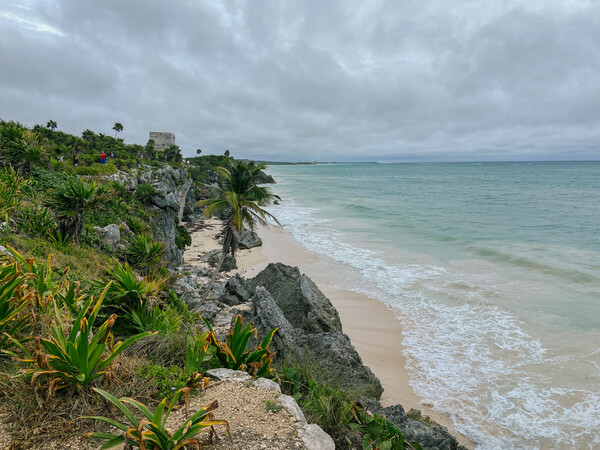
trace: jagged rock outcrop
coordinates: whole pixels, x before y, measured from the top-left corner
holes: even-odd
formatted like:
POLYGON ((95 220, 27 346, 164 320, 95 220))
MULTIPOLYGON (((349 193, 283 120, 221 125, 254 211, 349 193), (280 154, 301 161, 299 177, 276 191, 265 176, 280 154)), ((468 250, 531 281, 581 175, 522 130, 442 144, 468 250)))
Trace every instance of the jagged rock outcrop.
POLYGON ((402 431, 406 439, 410 442, 418 442, 424 450, 466 450, 464 446, 459 445, 458 441, 443 427, 435 425, 427 425, 408 417, 400 404, 373 411, 379 414, 385 414, 387 420, 394 424, 398 429, 402 431))
MULTIPOLYGON (((222 250, 216 249, 206 253, 202 259, 204 261, 209 263, 212 267, 216 267, 222 255, 222 250)), ((219 267, 219 272, 227 272, 237 268, 237 264, 236 260, 232 255, 226 255, 220 268, 219 267)))
POLYGON ((301 274, 298 268, 279 263, 271 263, 255 277, 247 282, 251 287, 264 286, 281 309, 288 320, 295 328, 299 328, 309 333, 323 333, 331 331, 342 332, 342 327, 338 312, 310 278, 301 274))
MULTIPOLYGON (((323 330, 322 324, 316 327, 303 323, 297 327, 288 319, 293 318, 298 322, 298 310, 290 309, 288 313, 278 304, 266 286, 260 285, 254 287, 254 294, 251 299, 252 309, 237 311, 233 308, 232 313, 240 313, 246 321, 253 321, 261 336, 276 327, 279 331, 274 335, 271 346, 284 358, 301 359, 307 357, 324 369, 341 386, 353 385, 366 394, 379 399, 383 390, 380 382, 362 360, 352 345, 350 339, 340 331, 341 325, 323 330)), ((293 285, 302 283, 302 277, 295 277, 295 272, 287 269, 295 269, 281 264, 276 272, 269 271, 269 276, 256 277, 248 282, 250 287, 261 280, 277 285, 278 289, 271 289, 283 298, 286 292, 294 292, 293 285), (271 276, 275 273, 293 274, 288 280, 288 289, 283 286, 285 279, 276 280, 271 276)), ((309 317, 324 317, 331 318, 330 303, 316 287, 317 292, 312 291, 314 283, 306 277, 310 283, 304 282, 305 286, 310 284, 312 297, 323 296, 329 305, 324 301, 308 303, 303 309, 309 317)))
POLYGON ((193 182, 186 169, 177 169, 167 166, 152 172, 145 171, 140 174, 140 182, 149 183, 154 186, 158 194, 152 197, 153 205, 159 210, 154 223, 155 233, 160 240, 165 243, 165 255, 164 259, 171 268, 183 264, 183 251, 176 245, 176 239, 178 232, 177 227, 183 216, 186 197, 193 182))

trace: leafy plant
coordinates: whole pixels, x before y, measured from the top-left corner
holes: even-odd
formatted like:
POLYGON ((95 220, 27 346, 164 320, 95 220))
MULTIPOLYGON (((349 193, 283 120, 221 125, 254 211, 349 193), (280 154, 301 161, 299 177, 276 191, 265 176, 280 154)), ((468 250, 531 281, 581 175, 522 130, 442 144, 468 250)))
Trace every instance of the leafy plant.
POLYGON ((257 331, 251 323, 244 327, 242 316, 237 314, 234 325, 229 331, 224 342, 217 339, 213 331, 211 324, 203 317, 202 318, 209 330, 209 335, 211 344, 214 348, 215 354, 222 367, 237 370, 245 370, 253 376, 258 377, 263 377, 270 374, 272 370, 270 367, 274 354, 269 351, 269 346, 274 334, 278 330, 276 328, 267 333, 260 345, 252 350, 247 349, 249 340, 253 335, 257 339, 257 331))
POLYGON ((123 314, 122 319, 126 324, 124 328, 134 332, 153 331, 164 334, 174 333, 179 330, 183 319, 182 315, 178 313, 175 309, 167 305, 164 309, 157 306, 152 307, 140 306, 128 311, 123 314))
POLYGON ((41 377, 49 377, 49 390, 48 395, 52 396, 56 390, 71 385, 77 385, 84 388, 98 378, 107 375, 109 365, 116 356, 135 342, 154 333, 150 332, 145 332, 131 337, 125 341, 113 345, 113 336, 111 330, 118 315, 114 314, 107 320, 93 334, 92 329, 99 310, 111 284, 108 284, 96 301, 92 295, 83 306, 71 325, 63 321, 61 312, 53 299, 54 317, 49 338, 36 338, 36 360, 25 360, 34 363, 35 367, 31 369, 23 369, 22 373, 31 377, 33 384, 41 377))
POLYGON ((361 432, 363 436, 362 446, 363 450, 396 450, 411 449, 420 450, 423 448, 417 443, 409 443, 404 437, 401 431, 383 417, 377 415, 369 416, 363 409, 357 409, 357 418, 360 423, 353 423, 349 424, 350 428, 361 432))
POLYGON ((23 196, 23 190, 29 185, 29 180, 22 178, 19 172, 15 171, 13 167, 9 165, 9 167, 0 169, 0 218, 4 219, 5 215, 11 215, 17 208, 20 204, 23 196))
POLYGON ((123 433, 89 433, 88 437, 106 440, 103 449, 111 448, 122 444, 147 449, 175 450, 180 449, 187 445, 194 445, 199 449, 200 441, 195 436, 206 428, 210 428, 212 435, 214 431, 212 427, 216 425, 224 425, 229 435, 229 424, 223 420, 212 420, 212 413, 218 406, 217 400, 203 407, 186 420, 184 424, 174 432, 164 427, 180 393, 176 397, 175 401, 171 402, 168 409, 166 399, 162 400, 153 412, 140 402, 130 398, 124 398, 118 399, 105 391, 97 388, 93 389, 117 407, 126 418, 129 424, 123 424, 112 419, 100 416, 89 417, 111 425, 119 429, 123 433), (143 414, 144 419, 138 420, 125 403, 135 407, 143 414))
POLYGON ((54 233, 56 228, 56 225, 50 211, 46 208, 36 205, 34 206, 28 205, 21 207, 16 215, 16 219, 19 227, 24 233, 31 237, 39 237, 46 238, 54 233))
POLYGON ((171 402, 179 390, 187 386, 187 377, 184 370, 177 366, 166 366, 154 364, 148 364, 142 366, 137 370, 137 374, 141 377, 152 380, 153 385, 158 390, 157 394, 158 398, 165 398, 171 402))
POLYGON ((186 228, 182 225, 177 225, 176 229, 175 244, 180 250, 184 250, 186 246, 190 246, 192 244, 192 240, 190 235, 186 228))
POLYGON ((76 177, 69 177, 65 183, 57 185, 55 189, 49 193, 46 204, 57 213, 60 222, 61 232, 62 236, 73 236, 75 242, 78 243, 80 234, 83 226, 83 220, 88 213, 103 206, 106 201, 110 198, 111 192, 94 182, 90 182, 82 180, 76 177))
POLYGON ((154 186, 150 184, 146 183, 141 183, 137 186, 135 194, 138 199, 143 203, 148 203, 151 201, 152 197, 158 194, 158 192, 154 186))
POLYGON ((22 347, 22 343, 30 338, 19 338, 18 335, 29 325, 29 315, 22 312, 33 297, 35 292, 22 289, 27 276, 20 271, 18 263, 5 260, 0 267, 0 349, 2 352, 14 355, 10 350, 15 347, 22 347))
POLYGON ((185 365, 185 370, 186 374, 189 378, 193 378, 195 374, 199 373, 202 371, 204 363, 212 358, 214 353, 214 347, 210 348, 210 336, 209 332, 201 333, 197 331, 196 334, 188 335, 187 342, 187 347, 185 365))
POLYGON ((155 273, 162 263, 162 258, 165 252, 165 246, 162 242, 154 241, 151 236, 145 233, 141 233, 133 237, 126 251, 127 261, 134 267, 139 270, 144 275, 148 275, 151 273, 155 273))
POLYGON ((113 280, 108 289, 107 295, 111 302, 115 303, 118 302, 122 308, 134 309, 145 304, 148 299, 159 294, 166 284, 166 279, 156 279, 152 280, 145 278, 138 279, 129 265, 116 262, 112 268, 106 270, 113 280))

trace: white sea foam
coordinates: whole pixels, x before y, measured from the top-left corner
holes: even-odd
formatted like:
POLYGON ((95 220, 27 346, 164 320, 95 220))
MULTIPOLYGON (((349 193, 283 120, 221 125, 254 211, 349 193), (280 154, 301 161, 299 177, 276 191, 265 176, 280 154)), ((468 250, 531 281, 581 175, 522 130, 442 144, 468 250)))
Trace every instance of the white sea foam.
POLYGON ((333 281, 346 288, 375 297, 399 310, 398 318, 403 326, 404 344, 411 384, 417 394, 437 410, 452 417, 457 429, 478 442, 483 449, 526 448, 552 447, 559 448, 592 448, 600 444, 600 440, 595 430, 600 429, 600 399, 595 392, 553 385, 557 380, 549 380, 547 369, 569 363, 550 356, 540 340, 526 331, 521 320, 501 305, 504 291, 511 282, 499 280, 488 274, 464 273, 464 267, 453 268, 430 264, 403 264, 396 259, 392 264, 383 253, 350 243, 351 239, 338 231, 334 221, 319 217, 316 209, 301 207, 288 200, 272 210, 293 237, 309 251, 323 255, 336 269, 337 279, 333 281))

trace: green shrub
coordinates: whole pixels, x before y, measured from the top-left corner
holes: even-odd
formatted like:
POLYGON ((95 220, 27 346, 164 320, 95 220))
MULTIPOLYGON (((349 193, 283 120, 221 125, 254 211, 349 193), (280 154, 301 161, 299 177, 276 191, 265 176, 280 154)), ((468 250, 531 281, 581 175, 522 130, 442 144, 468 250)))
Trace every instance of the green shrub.
POLYGON ((152 273, 156 273, 162 264, 162 258, 165 252, 165 247, 164 243, 153 240, 151 236, 145 233, 141 233, 132 238, 129 246, 126 250, 127 259, 130 264, 137 269, 144 275, 148 275, 152 273))
POLYGON ((141 366, 137 371, 137 373, 140 377, 148 379, 152 381, 158 393, 158 398, 167 398, 168 401, 172 400, 175 396, 178 390, 187 386, 187 376, 182 368, 175 366, 164 366, 153 364, 141 366))
POLYGON ((25 330, 29 325, 29 315, 23 310, 29 303, 35 292, 24 289, 26 277, 21 271, 20 266, 17 262, 10 262, 5 257, 0 267, 0 351, 4 353, 14 355, 11 350, 17 347, 22 348, 22 343, 29 339, 20 336, 21 332, 25 330))
POLYGON ((143 306, 139 306, 122 314, 120 321, 121 325, 120 329, 128 330, 128 334, 146 331, 155 331, 162 334, 170 334, 175 333, 180 330, 183 318, 174 308, 167 306, 163 308, 157 306, 151 307, 143 306))
POLYGON ((49 239, 52 237, 56 237, 57 226, 49 209, 36 205, 21 206, 14 216, 18 227, 22 232, 31 237, 39 237, 49 239))
POLYGON ((149 298, 157 296, 163 288, 166 282, 164 279, 156 279, 152 280, 145 278, 139 279, 128 264, 123 264, 116 262, 112 268, 106 269, 113 281, 108 288, 107 296, 113 304, 118 303, 121 308, 125 310, 134 310, 141 306, 147 307, 146 302, 149 298))
POLYGON ((19 172, 16 171, 11 167, 0 169, 0 220, 5 220, 6 215, 12 215, 22 202, 23 192, 30 182, 21 176, 19 172))
POLYGON ((192 240, 190 235, 186 228, 182 225, 178 225, 176 229, 175 244, 180 250, 184 250, 186 246, 190 246, 192 244, 192 240))
POLYGON ((137 199, 143 203, 147 203, 151 202, 153 196, 157 195, 158 192, 153 185, 145 183, 139 183, 136 189, 135 195, 137 199))

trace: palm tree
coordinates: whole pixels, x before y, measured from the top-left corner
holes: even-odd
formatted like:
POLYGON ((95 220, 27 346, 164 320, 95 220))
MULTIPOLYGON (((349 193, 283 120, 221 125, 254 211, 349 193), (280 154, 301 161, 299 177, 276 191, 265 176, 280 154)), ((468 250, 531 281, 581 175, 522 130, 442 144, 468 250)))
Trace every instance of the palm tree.
POLYGON ((58 185, 55 190, 51 191, 45 204, 56 212, 60 223, 60 229, 62 236, 72 236, 77 244, 78 243, 85 215, 92 211, 101 207, 110 197, 110 191, 94 182, 90 182, 84 181, 76 177, 69 177, 66 182, 58 185))
POLYGON ((123 131, 123 126, 122 124, 117 122, 118 123, 115 123, 112 129, 115 130, 115 138, 116 138, 118 133, 122 131, 123 131))
POLYGON ((46 125, 46 129, 47 128, 53 131, 57 128, 57 122, 53 120, 49 120, 46 125))
POLYGON ((257 165, 252 161, 247 164, 241 161, 235 161, 230 168, 219 167, 215 169, 223 176, 224 181, 218 189, 218 197, 200 201, 196 204, 205 206, 204 212, 205 216, 210 217, 220 210, 228 210, 227 218, 224 223, 222 253, 203 296, 202 301, 206 299, 210 292, 225 258, 230 251, 233 257, 239 246, 239 237, 244 225, 253 230, 256 224, 268 227, 267 218, 271 218, 280 225, 278 221, 273 215, 261 207, 269 205, 274 199, 280 199, 278 195, 272 194, 268 188, 257 185, 257 181, 264 173, 265 166, 261 164, 257 165))

